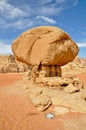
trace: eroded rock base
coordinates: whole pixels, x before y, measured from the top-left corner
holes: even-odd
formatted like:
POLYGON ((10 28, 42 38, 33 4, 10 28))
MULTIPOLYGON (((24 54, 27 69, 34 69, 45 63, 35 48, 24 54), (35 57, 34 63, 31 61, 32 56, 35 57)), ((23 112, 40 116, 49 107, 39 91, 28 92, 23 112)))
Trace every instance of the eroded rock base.
POLYGON ((38 79, 46 78, 47 76, 47 78, 52 77, 61 77, 62 72, 61 71, 61 67, 54 65, 41 65, 37 66, 33 66, 31 71, 30 69, 27 73, 28 79, 32 81, 34 83, 36 83, 38 79))
POLYGON ((50 66, 46 65, 48 66, 41 65, 41 68, 39 73, 39 77, 53 77, 57 76, 61 77, 61 67, 54 65, 48 65, 50 66))
MULTIPOLYGON (((72 80, 70 78, 70 84, 65 77, 62 84, 59 80, 58 87, 56 86, 45 86, 45 87, 39 84, 40 85, 36 84, 33 84, 33 85, 29 82, 28 86, 32 86, 27 88, 30 92, 30 100, 38 110, 39 111, 44 111, 50 107, 50 106, 55 105, 60 106, 58 105, 68 107, 71 109, 71 112, 77 112, 86 113, 86 101, 85 99, 86 95, 84 95, 86 92, 86 87, 83 83, 76 79, 72 80), (66 84, 66 85, 64 84, 65 82, 66 84), (77 81, 77 86, 76 84, 77 81)), ((56 108, 54 111, 52 108, 53 112, 56 112, 56 108)), ((59 113, 58 111, 57 113, 59 113)))
MULTIPOLYGON (((73 106, 74 111, 77 111, 82 112, 82 111, 86 112, 85 109, 83 111, 83 105, 85 105, 86 104, 85 95, 83 98, 83 94, 85 90, 86 92, 86 87, 82 82, 81 80, 74 76, 68 77, 38 77, 34 80, 36 81, 34 83, 33 80, 31 80, 29 76, 25 76, 24 77, 26 81, 26 78, 27 77, 28 82, 28 84, 25 89, 28 89, 29 87, 30 93, 30 99, 33 104, 37 107, 38 111, 44 111, 49 108, 52 104, 57 105, 61 105, 68 106, 72 108, 73 106), (33 86, 35 87, 32 87, 33 86)), ((25 83, 27 82, 25 81, 25 83)))
POLYGON ((57 87, 65 91, 65 92, 72 93, 80 91, 80 89, 83 89, 84 87, 84 83, 83 85, 82 81, 75 77, 53 77, 55 78, 49 77, 46 77, 42 78, 37 78, 35 84, 40 85, 44 87, 49 87, 56 88, 57 87))

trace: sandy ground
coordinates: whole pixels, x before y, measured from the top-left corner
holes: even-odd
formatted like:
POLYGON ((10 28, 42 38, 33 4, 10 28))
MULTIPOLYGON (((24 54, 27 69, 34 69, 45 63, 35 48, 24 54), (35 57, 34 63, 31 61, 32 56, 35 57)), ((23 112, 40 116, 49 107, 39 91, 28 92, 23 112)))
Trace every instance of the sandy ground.
MULTIPOLYGON (((0 130, 74 130, 72 129, 79 130, 86 130, 86 114, 74 112, 75 113, 71 112, 67 114, 64 114, 55 116, 55 118, 51 119, 46 119, 46 114, 50 111, 48 110, 45 112, 38 112, 37 110, 29 100, 28 90, 26 89, 24 90, 22 85, 21 82, 22 78, 21 74, 0 74, 0 130), (20 83, 20 86, 18 86, 18 83, 20 83)), ((86 85, 86 74, 79 74, 78 76, 86 85)))
POLYGON ((5 74, 0 74, 0 87, 11 84, 15 82, 16 82, 16 81, 21 79, 21 75, 20 74, 16 74, 15 73, 13 74, 7 73, 9 74, 7 74, 3 73, 5 74))

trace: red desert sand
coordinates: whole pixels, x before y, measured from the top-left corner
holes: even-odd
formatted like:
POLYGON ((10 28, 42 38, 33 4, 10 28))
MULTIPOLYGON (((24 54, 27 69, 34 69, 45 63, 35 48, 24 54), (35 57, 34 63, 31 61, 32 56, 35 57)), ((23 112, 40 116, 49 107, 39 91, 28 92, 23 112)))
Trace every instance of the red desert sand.
MULTIPOLYGON (((22 80, 22 75, 20 74, 0 74, 0 130, 71 130, 75 129, 76 130, 86 130, 86 114, 84 114, 76 112, 70 112, 68 113, 55 116, 55 118, 51 119, 46 119, 46 114, 49 113, 53 106, 50 107, 47 111, 43 112, 38 112, 36 108, 31 104, 29 100, 28 89, 22 89, 22 83, 20 87, 16 85, 22 80), (18 87, 13 87, 16 86, 18 87)), ((86 74, 80 74, 76 76, 79 77, 86 85, 86 74)))

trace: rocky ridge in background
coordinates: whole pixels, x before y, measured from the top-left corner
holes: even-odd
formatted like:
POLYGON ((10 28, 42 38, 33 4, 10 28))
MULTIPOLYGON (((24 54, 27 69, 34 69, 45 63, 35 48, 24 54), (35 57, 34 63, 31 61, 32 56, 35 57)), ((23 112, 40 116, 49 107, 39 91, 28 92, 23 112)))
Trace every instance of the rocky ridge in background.
POLYGON ((17 61, 16 60, 14 56, 12 55, 6 55, 8 56, 1 55, 0 58, 0 73, 19 73, 27 71, 29 68, 29 66, 23 63, 21 63, 17 61))
POLYGON ((86 59, 80 58, 77 56, 73 61, 69 63, 64 66, 62 66, 62 69, 63 75, 68 74, 75 74, 82 73, 86 73, 86 59))

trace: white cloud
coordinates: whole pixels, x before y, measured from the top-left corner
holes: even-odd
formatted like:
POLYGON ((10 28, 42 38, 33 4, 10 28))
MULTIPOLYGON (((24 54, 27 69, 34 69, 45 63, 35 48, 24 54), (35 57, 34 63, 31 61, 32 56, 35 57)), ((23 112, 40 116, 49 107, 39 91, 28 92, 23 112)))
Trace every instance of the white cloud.
POLYGON ((64 3, 66 1, 64 0, 55 0, 59 3, 64 3))
POLYGON ((39 0, 37 1, 41 4, 46 4, 52 2, 52 0, 39 0))
MULTIPOLYGON (((20 6, 20 4, 15 6, 7 2, 7 0, 0 0, 0 13, 3 17, 7 18, 11 18, 12 20, 12 18, 21 17, 27 16, 28 18, 28 16, 39 15, 44 15, 48 16, 49 15, 53 15, 57 14, 62 11, 63 11, 64 8, 62 6, 58 7, 57 8, 57 3, 54 2, 51 4, 46 5, 48 3, 53 1, 51 0, 45 0, 41 1, 43 0, 38 0, 39 2, 34 4, 34 3, 32 4, 28 3, 30 4, 20 6), (45 5, 43 5, 44 3, 45 5)), ((58 1, 62 1, 64 0, 60 0, 58 1)))
MULTIPOLYGON (((8 28, 23 29, 21 30, 26 29, 32 27, 36 25, 39 26, 39 25, 43 25, 43 24, 45 25, 49 23, 50 24, 54 24, 58 23, 53 19, 52 20, 52 16, 56 16, 60 14, 60 13, 64 11, 62 10, 68 9, 65 7, 69 6, 69 5, 65 3, 70 3, 70 1, 72 1, 72 4, 71 5, 72 7, 74 2, 74 6, 78 1, 79 0, 37 0, 35 3, 35 0, 32 0, 32 4, 31 1, 26 4, 26 2, 23 6, 21 1, 21 3, 18 3, 22 0, 18 0, 16 5, 15 7, 14 2, 11 2, 10 4, 9 0, 0 0, 0 26, 2 30, 3 28, 3 30, 8 28)), ((14 1, 16 0, 12 0, 14 1)))
POLYGON ((5 24, 5 28, 14 28, 20 30, 24 30, 29 28, 32 27, 42 24, 42 23, 39 22, 41 21, 37 21, 35 17, 35 19, 31 19, 27 18, 29 19, 21 19, 17 21, 10 23, 9 22, 6 26, 5 24))
POLYGON ((3 43, 4 42, 0 41, 0 54, 11 54, 12 53, 11 49, 11 45, 3 43))
POLYGON ((25 16, 27 14, 25 12, 17 7, 15 7, 9 3, 5 0, 0 0, 0 15, 1 15, 6 18, 14 18, 22 16, 25 16))
POLYGON ((60 14, 64 9, 64 7, 63 6, 55 7, 55 5, 51 5, 53 6, 47 6, 49 7, 44 6, 38 9, 38 13, 36 13, 42 15, 47 16, 52 16, 60 14))
POLYGON ((20 30, 24 30, 32 27, 46 25, 51 24, 52 25, 57 23, 54 19, 47 17, 43 16, 39 15, 41 16, 37 16, 34 18, 28 18, 24 19, 22 18, 23 19, 18 19, 17 21, 6 23, 6 21, 2 20, 0 20, 0 25, 2 25, 5 29, 8 28, 14 28, 20 30))
POLYGON ((77 43, 79 47, 86 47, 86 43, 77 43))
POLYGON ((19 17, 24 16, 26 16, 26 13, 23 11, 17 8, 13 8, 12 6, 13 9, 9 11, 9 14, 11 18, 19 17))
POLYGON ((39 15, 41 16, 37 16, 37 19, 42 19, 51 24, 56 24, 56 21, 51 18, 43 16, 39 15))
POLYGON ((31 27, 35 25, 36 25, 37 20, 36 23, 34 20, 30 19, 23 19, 21 20, 20 20, 16 22, 15 22, 10 26, 13 26, 17 28, 18 29, 22 29, 20 30, 25 29, 31 27))

